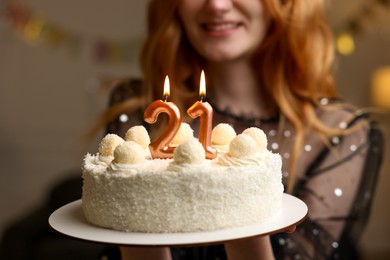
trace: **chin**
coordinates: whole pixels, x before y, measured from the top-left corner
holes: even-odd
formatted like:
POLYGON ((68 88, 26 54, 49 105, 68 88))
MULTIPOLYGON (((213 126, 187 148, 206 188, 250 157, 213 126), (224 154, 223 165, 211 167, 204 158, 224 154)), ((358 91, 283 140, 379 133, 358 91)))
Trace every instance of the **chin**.
POLYGON ((199 49, 198 51, 201 55, 203 57, 207 60, 211 62, 223 62, 236 61, 241 59, 247 56, 250 52, 251 51, 245 49, 245 50, 241 48, 237 48, 237 46, 228 45, 226 46, 219 46, 219 48, 216 48, 216 46, 203 46, 205 47, 199 49))
POLYGON ((240 55, 235 54, 230 51, 229 52, 225 52, 208 50, 207 52, 203 52, 201 55, 207 60, 213 62, 223 62, 232 61, 238 59, 240 55))
POLYGON ((207 57, 207 60, 211 62, 217 62, 215 63, 222 62, 230 62, 243 60, 243 56, 239 55, 214 55, 211 57, 212 56, 207 57))

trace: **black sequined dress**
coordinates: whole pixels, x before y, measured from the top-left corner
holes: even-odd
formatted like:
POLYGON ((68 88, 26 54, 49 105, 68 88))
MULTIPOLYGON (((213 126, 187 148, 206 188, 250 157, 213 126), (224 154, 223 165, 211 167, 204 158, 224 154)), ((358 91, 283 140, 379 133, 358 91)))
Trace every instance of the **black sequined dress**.
MULTIPOLYGON (((334 136, 328 140, 331 146, 326 146, 321 138, 312 131, 308 131, 297 165, 296 182, 293 194, 301 199, 307 204, 309 209, 308 218, 291 234, 278 234, 271 237, 276 259, 358 259, 357 244, 367 222, 369 216, 382 156, 383 144, 382 136, 375 123, 371 122, 368 115, 360 112, 353 108, 341 108, 333 111, 318 107, 319 118, 328 126, 346 129, 359 124, 364 125, 358 129, 344 136, 334 136)), ((283 159, 283 180, 285 185, 289 172, 288 166, 295 133, 293 127, 287 122, 281 124, 278 117, 265 120, 246 118, 233 115, 228 112, 220 110, 214 105, 214 125, 222 122, 231 124, 238 134, 248 127, 255 126, 260 127, 268 136, 268 149, 280 154, 283 159)), ((218 246, 185 248, 176 248, 172 249, 174 259, 226 259, 222 244, 218 246)), ((124 114, 115 121, 108 125, 107 132, 123 135, 131 125, 141 124, 148 125, 143 122, 143 108, 131 114, 124 114)), ((141 81, 132 81, 120 85, 113 91, 110 105, 122 102, 128 98, 141 95, 141 81)), ((320 103, 326 107, 331 102, 341 102, 322 99, 320 103)), ((192 124, 193 128, 197 129, 197 119, 192 124)))

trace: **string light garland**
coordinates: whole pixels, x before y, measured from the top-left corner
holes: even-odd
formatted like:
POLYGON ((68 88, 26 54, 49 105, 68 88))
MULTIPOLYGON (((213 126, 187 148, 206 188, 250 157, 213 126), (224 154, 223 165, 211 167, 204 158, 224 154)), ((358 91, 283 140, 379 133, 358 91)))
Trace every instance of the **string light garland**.
POLYGON ((51 49, 55 49, 64 48, 74 56, 80 56, 85 49, 89 51, 92 59, 98 63, 130 63, 137 59, 137 51, 141 45, 141 39, 132 39, 116 41, 108 39, 102 38, 91 39, 80 34, 66 29, 52 22, 36 12, 21 4, 11 1, 0 6, 0 18, 13 32, 19 36, 26 42, 32 45, 43 44, 51 49))
MULTIPOLYGON (((10 1, 6 1, 0 5, 0 20, 3 20, 5 24, 25 41, 32 45, 39 44, 43 44, 52 49, 65 48, 74 56, 80 56, 84 49, 88 49, 93 60, 98 63, 130 63, 137 59, 137 53, 142 43, 141 39, 131 39, 115 41, 103 38, 89 39, 76 32, 73 32, 55 24, 41 15, 18 2, 10 1)), ((371 0, 361 7, 357 13, 344 22, 340 29, 336 30, 336 47, 339 54, 344 55, 348 55, 353 53, 355 49, 355 36, 361 33, 363 23, 374 15, 377 7, 390 8, 390 0, 371 0)))
POLYGON ((360 34, 363 29, 364 22, 370 19, 374 16, 376 8, 381 7, 386 8, 390 8, 390 0, 371 0, 361 7, 357 13, 354 16, 350 17, 338 31, 336 39, 336 47, 339 54, 344 55, 349 55, 353 53, 355 49, 355 39, 356 35, 360 34))

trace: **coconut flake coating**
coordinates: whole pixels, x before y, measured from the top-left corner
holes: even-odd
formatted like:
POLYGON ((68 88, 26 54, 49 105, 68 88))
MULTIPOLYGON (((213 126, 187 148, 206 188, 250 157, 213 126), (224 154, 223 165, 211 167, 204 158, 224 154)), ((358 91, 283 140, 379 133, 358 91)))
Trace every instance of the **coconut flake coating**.
POLYGON ((139 144, 142 148, 147 149, 150 143, 150 138, 148 133, 145 127, 141 125, 131 127, 126 133, 125 136, 125 140, 128 141, 133 141, 139 144))
POLYGON ((145 160, 144 151, 142 147, 137 143, 133 141, 125 141, 116 147, 114 151, 114 162, 116 163, 129 164, 136 164, 143 163, 145 160))
POLYGON ((280 209, 283 190, 281 182, 281 159, 279 155, 264 150, 263 161, 259 165, 231 166, 223 166, 218 164, 218 160, 206 160, 201 164, 188 167, 184 164, 171 166, 173 160, 148 160, 142 164, 129 165, 125 168, 117 171, 94 164, 95 156, 89 154, 84 158, 83 173, 84 181, 82 199, 83 210, 86 218, 90 223, 103 227, 130 232, 164 233, 205 231, 236 227, 254 223, 258 223, 278 213, 280 209))
POLYGON ((230 155, 236 158, 241 158, 250 157, 257 153, 256 147, 257 147, 255 142, 253 138, 248 135, 243 134, 239 134, 230 142, 229 149, 229 155, 230 155))
POLYGON ((171 143, 172 146, 177 146, 186 140, 194 138, 193 134, 193 130, 191 127, 188 123, 181 123, 178 131, 172 140, 171 143))
POLYGON ((255 141, 257 145, 258 150, 263 150, 267 149, 267 139, 266 135, 262 129, 255 127, 251 127, 246 129, 242 132, 242 134, 246 134, 252 137, 255 141))
POLYGON ((236 133, 232 126, 228 125, 230 124, 223 123, 221 123, 214 127, 212 131, 211 142, 214 145, 228 145, 232 139, 236 136, 236 133))
POLYGON ((193 138, 192 138, 185 141, 178 146, 175 150, 173 154, 174 159, 173 163, 178 164, 200 164, 204 162, 205 158, 205 153, 204 149, 202 145, 197 139, 193 138))
POLYGON ((99 154, 102 156, 108 157, 112 157, 114 152, 115 148, 124 141, 122 138, 115 134, 107 134, 101 141, 99 145, 99 154))

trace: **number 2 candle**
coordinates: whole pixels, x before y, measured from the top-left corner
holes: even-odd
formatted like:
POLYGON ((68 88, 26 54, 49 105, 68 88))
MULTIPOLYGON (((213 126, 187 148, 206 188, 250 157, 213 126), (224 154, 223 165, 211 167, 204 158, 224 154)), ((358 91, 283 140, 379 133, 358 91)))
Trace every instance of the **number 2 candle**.
POLYGON ((165 100, 157 100, 151 103, 147 108, 144 113, 144 120, 151 124, 155 123, 160 113, 166 113, 168 116, 168 124, 166 128, 159 138, 153 142, 150 143, 149 147, 151 154, 152 158, 173 158, 173 153, 174 147, 170 147, 169 145, 179 129, 182 118, 181 119, 181 114, 177 106, 172 102, 168 102, 170 94, 170 90, 169 79, 167 75, 164 82, 163 99, 165 100))

